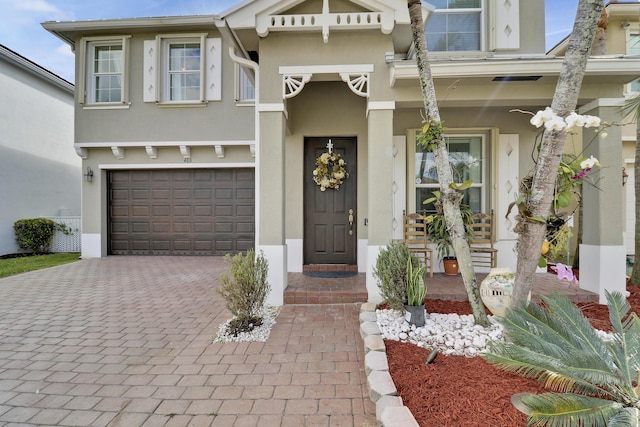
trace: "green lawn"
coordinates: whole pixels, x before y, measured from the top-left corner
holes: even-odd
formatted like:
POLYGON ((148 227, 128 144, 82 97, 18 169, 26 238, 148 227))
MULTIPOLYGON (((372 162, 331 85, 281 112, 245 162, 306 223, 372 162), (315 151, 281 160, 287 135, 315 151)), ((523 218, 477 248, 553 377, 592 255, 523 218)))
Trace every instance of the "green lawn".
POLYGON ((79 253, 66 254, 53 254, 29 256, 5 259, 0 259, 0 278, 31 271, 55 266, 73 262, 79 260, 79 253))

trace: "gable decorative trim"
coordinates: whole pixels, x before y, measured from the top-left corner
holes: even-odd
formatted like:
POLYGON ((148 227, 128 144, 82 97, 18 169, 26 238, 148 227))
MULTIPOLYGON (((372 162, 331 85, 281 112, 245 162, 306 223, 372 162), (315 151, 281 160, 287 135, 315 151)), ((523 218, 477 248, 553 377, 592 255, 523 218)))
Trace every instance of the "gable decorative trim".
POLYGON ((298 75, 283 75, 283 98, 286 99, 292 98, 299 94, 302 90, 307 82, 309 82, 313 74, 302 74, 298 75))
POLYGON ((314 74, 338 74, 343 81, 346 82, 353 93, 359 96, 369 98, 369 89, 370 75, 374 70, 374 64, 351 64, 349 65, 327 65, 305 66, 283 66, 279 67, 279 73, 283 76, 282 91, 283 99, 289 99, 294 97, 300 93, 306 84, 310 81, 314 74))
POLYGON ((256 18, 256 30, 259 36, 264 37, 268 35, 270 31, 321 31, 324 43, 328 43, 330 30, 376 29, 380 29, 385 34, 391 34, 395 24, 395 11, 391 8, 384 8, 383 10, 362 12, 331 12, 329 6, 329 0, 323 0, 322 12, 315 14, 279 14, 280 10, 261 13, 256 18))
POLYGON ((349 73, 341 73, 340 75, 343 81, 347 83, 352 92, 359 96, 364 97, 369 97, 369 86, 370 74, 368 73, 353 74, 349 73))

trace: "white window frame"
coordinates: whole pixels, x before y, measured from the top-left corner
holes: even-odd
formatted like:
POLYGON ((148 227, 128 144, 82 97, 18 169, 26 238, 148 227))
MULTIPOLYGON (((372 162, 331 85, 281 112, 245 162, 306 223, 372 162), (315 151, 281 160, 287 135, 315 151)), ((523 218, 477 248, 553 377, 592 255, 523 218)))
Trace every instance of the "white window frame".
MULTIPOLYGON (((407 212, 412 213, 421 210, 417 208, 416 192, 417 188, 430 188, 439 189, 439 183, 427 184, 418 184, 415 182, 416 170, 416 141, 421 129, 412 129, 408 132, 407 155, 407 212)), ((488 183, 490 172, 488 169, 489 163, 487 159, 488 141, 486 133, 474 131, 465 132, 464 129, 445 134, 445 138, 453 138, 458 137, 467 138, 476 137, 481 139, 481 171, 482 183, 473 182, 471 188, 480 188, 480 203, 481 211, 484 211, 487 204, 487 200, 489 188, 488 183)))
MULTIPOLYGON (((161 74, 161 79, 160 102, 168 104, 182 104, 205 103, 205 96, 204 92, 205 88, 205 42, 206 34, 201 34, 192 36, 159 36, 161 49, 159 69, 161 74), (170 46, 181 43, 197 44, 200 46, 199 87, 199 95, 198 99, 181 100, 174 100, 170 99, 171 94, 170 87, 170 77, 171 73, 169 61, 170 61, 170 46)), ((183 71, 184 74, 188 74, 193 73, 188 71, 183 71)))
POLYGON ((150 40, 143 40, 143 102, 148 103, 155 103, 159 106, 206 106, 209 101, 220 101, 222 97, 222 40, 218 38, 208 38, 206 33, 182 33, 178 34, 161 34, 150 40), (187 41, 192 42, 197 41, 200 45, 200 99, 192 101, 169 101, 168 56, 168 47, 170 43, 187 41))
MULTIPOLYGON (((446 14, 446 15, 467 13, 479 13, 479 19, 480 30, 479 39, 479 50, 466 50, 454 51, 442 50, 444 51, 436 50, 430 51, 430 53, 439 54, 454 54, 458 53, 465 54, 477 52, 481 52, 485 50, 486 30, 485 18, 486 0, 480 0, 480 7, 478 8, 443 9, 435 9, 433 12, 433 16, 446 14)), ((429 24, 425 25, 425 33, 428 25, 429 24)))
POLYGON ((236 103, 240 105, 255 105, 255 84, 251 80, 244 69, 244 68, 236 64, 235 66, 236 70, 235 75, 236 98, 236 103))
POLYGON ((122 36, 89 37, 81 39, 80 50, 80 55, 84 65, 80 68, 80 75, 78 79, 78 102, 86 108, 129 108, 129 45, 130 35, 122 36), (121 89, 120 101, 112 102, 96 102, 95 81, 97 75, 95 71, 95 48, 103 46, 116 46, 121 46, 122 52, 121 89))
MULTIPOLYGON (((627 55, 636 55, 640 54, 640 28, 636 25, 634 29, 626 28, 626 51, 627 55), (632 44, 634 36, 637 38, 638 49, 637 53, 632 52, 632 44)), ((637 90, 633 90, 633 81, 625 86, 625 94, 638 94, 640 91, 640 82, 636 83, 636 88, 637 90)))

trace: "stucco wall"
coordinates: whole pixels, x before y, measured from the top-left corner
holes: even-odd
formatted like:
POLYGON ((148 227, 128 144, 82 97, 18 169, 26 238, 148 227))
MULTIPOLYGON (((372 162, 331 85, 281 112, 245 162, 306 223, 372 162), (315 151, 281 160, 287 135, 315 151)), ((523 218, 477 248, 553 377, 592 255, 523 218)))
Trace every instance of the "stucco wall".
MULTIPOLYGON (((223 43, 222 50, 222 101, 209 101, 206 106, 182 107, 159 106, 154 103, 143 102, 143 40, 153 40, 157 34, 152 34, 134 34, 130 43, 130 98, 131 104, 129 109, 83 109, 80 105, 76 110, 76 142, 115 142, 138 141, 190 141, 245 140, 254 138, 254 107, 236 106, 235 97, 235 67, 228 53, 228 46, 223 43)), ((210 31, 208 37, 221 37, 216 31, 210 31)))
POLYGON ((0 255, 18 252, 13 226, 15 220, 42 216, 80 215, 81 162, 73 148, 73 95, 44 79, 15 66, 4 59, 0 59, 0 85, 3 93, 0 107, 0 192, 2 199, 0 205, 0 255))

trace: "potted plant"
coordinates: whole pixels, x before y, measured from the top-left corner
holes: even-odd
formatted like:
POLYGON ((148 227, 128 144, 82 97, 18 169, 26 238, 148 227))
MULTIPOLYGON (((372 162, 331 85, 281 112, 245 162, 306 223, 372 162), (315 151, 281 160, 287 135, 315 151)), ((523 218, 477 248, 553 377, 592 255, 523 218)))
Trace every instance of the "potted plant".
POLYGON ((426 296, 425 271, 425 267, 418 261, 416 266, 414 265, 415 259, 409 258, 407 262, 406 273, 406 286, 407 304, 405 308, 407 314, 406 318, 408 322, 419 327, 424 326, 425 322, 425 313, 424 300, 426 296))
MULTIPOLYGON (((445 274, 450 275, 458 275, 458 266, 456 257, 452 253, 452 245, 440 198, 440 192, 435 191, 433 197, 425 201, 424 204, 433 203, 435 207, 436 212, 425 217, 425 219, 429 225, 427 228, 427 237, 429 241, 435 244, 438 255, 443 262, 445 274)), ((461 203, 460 208, 468 240, 473 236, 472 221, 472 212, 469 206, 461 203)))

